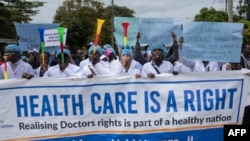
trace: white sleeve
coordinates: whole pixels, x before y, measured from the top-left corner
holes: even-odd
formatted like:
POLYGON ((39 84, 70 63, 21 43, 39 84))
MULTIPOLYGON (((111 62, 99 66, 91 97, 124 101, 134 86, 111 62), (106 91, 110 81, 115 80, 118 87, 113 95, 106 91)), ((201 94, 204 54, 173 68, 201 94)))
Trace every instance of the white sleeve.
POLYGON ((2 68, 3 68, 1 64, 0 67, 0 79, 4 79, 4 73, 3 75, 4 72, 2 68))
POLYGON ((182 63, 178 61, 176 61, 174 67, 174 71, 181 72, 182 67, 182 63))
MULTIPOLYGON (((247 87, 246 99, 245 100, 245 105, 250 105, 250 87, 247 87)), ((246 79, 246 84, 250 84, 250 77, 249 75, 246 79)))
POLYGON ((50 72, 52 68, 53 67, 49 68, 48 69, 44 74, 43 77, 51 77, 50 72))
POLYGON ((74 66, 71 64, 69 64, 67 68, 66 66, 66 70, 65 68, 64 73, 65 73, 67 77, 82 77, 82 73, 80 67, 74 66))
POLYGON ((113 74, 121 74, 123 68, 120 62, 118 61, 114 61, 110 63, 110 73, 113 74))
POLYGON ((99 62, 97 64, 96 63, 94 67, 97 74, 98 76, 98 74, 101 75, 110 74, 110 69, 107 67, 106 67, 99 62))

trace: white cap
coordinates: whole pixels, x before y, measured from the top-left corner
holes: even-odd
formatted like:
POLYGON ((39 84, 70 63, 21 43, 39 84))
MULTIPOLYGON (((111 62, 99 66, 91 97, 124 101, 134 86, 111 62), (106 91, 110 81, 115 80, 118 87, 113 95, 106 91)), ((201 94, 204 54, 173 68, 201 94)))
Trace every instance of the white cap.
POLYGON ((109 59, 106 55, 102 54, 100 57, 101 60, 106 59, 104 58, 109 59))
POLYGON ((39 51, 36 49, 34 48, 30 48, 32 49, 29 49, 28 53, 30 53, 35 52, 39 54, 39 51))
POLYGON ((141 48, 142 47, 148 46, 148 44, 140 44, 141 48))

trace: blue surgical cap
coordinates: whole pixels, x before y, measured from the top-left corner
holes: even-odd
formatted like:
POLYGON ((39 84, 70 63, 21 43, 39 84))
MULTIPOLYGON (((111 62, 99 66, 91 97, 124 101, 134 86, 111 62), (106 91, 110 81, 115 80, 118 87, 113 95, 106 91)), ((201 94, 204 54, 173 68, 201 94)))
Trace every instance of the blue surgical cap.
POLYGON ((107 50, 111 50, 112 53, 115 53, 115 50, 112 48, 107 48, 109 49, 105 50, 106 53, 107 50))
MULTIPOLYGON (((63 53, 68 56, 70 56, 70 51, 67 49, 63 49, 63 53)), ((57 58, 61 53, 61 49, 58 49, 56 55, 57 58)))
POLYGON ((5 51, 14 51, 17 52, 21 57, 21 51, 18 45, 14 44, 9 44, 8 46, 7 44, 5 51))
POLYGON ((109 44, 105 44, 103 47, 104 51, 105 50, 109 48, 111 48, 113 47, 109 44))
MULTIPOLYGON (((98 44, 96 47, 96 52, 100 53, 98 54, 103 54, 103 50, 98 44)), ((90 55, 93 50, 94 52, 94 45, 93 45, 89 48, 88 52, 90 55)))
POLYGON ((131 47, 128 43, 125 47, 124 45, 123 48, 131 49, 131 47))
POLYGON ((151 50, 151 52, 156 49, 158 49, 162 50, 162 51, 164 55, 166 51, 164 50, 166 50, 163 44, 164 43, 153 43, 150 48, 151 50))
POLYGON ((121 54, 123 55, 121 56, 126 56, 128 53, 133 59, 133 53, 131 49, 126 48, 124 49, 123 49, 121 54))

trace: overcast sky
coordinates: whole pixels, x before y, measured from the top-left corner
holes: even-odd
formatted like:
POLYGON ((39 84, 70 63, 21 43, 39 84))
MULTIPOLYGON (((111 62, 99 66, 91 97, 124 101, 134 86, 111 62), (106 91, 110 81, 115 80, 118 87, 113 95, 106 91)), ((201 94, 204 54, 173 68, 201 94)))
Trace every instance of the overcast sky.
MULTIPOLYGON (((195 15, 199 13, 200 9, 206 7, 208 8, 213 7, 218 10, 225 10, 225 1, 227 0, 114 0, 115 5, 125 6, 135 11, 135 16, 141 18, 155 18, 174 17, 178 19, 182 19, 184 21, 192 21, 195 15)), ((30 23, 52 23, 56 10, 59 6, 61 6, 64 0, 38 0, 41 1, 47 2, 44 6, 40 8, 40 14, 36 15, 37 16, 33 17, 33 21, 30 23)), ((103 2, 104 2, 108 5, 112 4, 111 3, 111 0, 99 0, 103 2)), ((233 0, 234 2, 234 7, 238 4, 238 0, 233 0)))

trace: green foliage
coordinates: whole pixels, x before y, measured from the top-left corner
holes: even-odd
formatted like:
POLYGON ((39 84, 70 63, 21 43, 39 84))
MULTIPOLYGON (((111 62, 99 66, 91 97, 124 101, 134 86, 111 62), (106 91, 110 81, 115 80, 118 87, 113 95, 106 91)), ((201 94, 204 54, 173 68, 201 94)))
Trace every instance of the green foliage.
MULTIPOLYGON (((122 7, 115 5, 114 5, 113 9, 114 7, 114 15, 118 17, 135 17, 133 16, 134 12, 133 10, 129 9, 128 8, 123 6, 124 7, 122 7)), ((108 6, 107 8, 106 6, 106 11, 111 11, 112 13, 112 6, 108 6)), ((110 14, 106 16, 110 16, 108 17, 111 18, 111 14, 110 14)))
MULTIPOLYGON (((97 19, 102 19, 106 21, 103 23, 98 44, 102 45, 107 43, 111 44, 111 38, 113 33, 112 26, 112 10, 113 10, 111 6, 104 7, 104 3, 94 0, 73 0, 71 1, 64 1, 63 5, 58 8, 54 17, 54 23, 60 23, 61 26, 68 28, 67 37, 67 42, 71 47, 71 49, 78 47, 82 47, 89 43, 90 42, 94 42, 95 37, 96 33, 97 23, 97 19)), ((114 16, 121 16, 132 17, 134 13, 134 11, 129 9, 125 7, 114 6, 114 16)))
POLYGON ((241 18, 242 19, 250 20, 250 0, 239 0, 239 5, 237 6, 237 10, 239 15, 241 18))
POLYGON ((31 21, 31 19, 32 21, 31 16, 37 15, 39 11, 35 9, 44 5, 44 2, 35 1, 33 2, 22 0, 0 0, 0 14, 1 12, 0 19, 0 37, 9 38, 15 38, 16 36, 15 28, 14 23, 27 23, 31 21))
POLYGON ((237 22, 242 23, 244 23, 244 38, 246 42, 250 43, 250 21, 249 21, 245 19, 242 19, 237 22))
POLYGON ((201 21, 208 22, 206 21, 215 22, 223 22, 227 21, 228 18, 227 13, 226 13, 222 11, 217 11, 213 8, 207 9, 209 8, 202 8, 200 11, 200 13, 196 15, 194 21, 201 21))
POLYGON ((16 35, 15 30, 12 30, 16 28, 13 28, 14 24, 10 22, 11 13, 6 7, 2 5, 1 7, 0 5, 0 14, 1 12, 0 19, 0 37, 9 38, 11 38, 16 35))
POLYGON ((250 17, 250 0, 239 0, 239 5, 237 7, 238 14, 240 18, 238 21, 239 22, 244 23, 244 38, 249 44, 250 42, 250 21, 249 23, 250 17))
POLYGON ((99 19, 100 18, 101 19, 102 18, 103 8, 102 4, 95 1, 91 1, 87 0, 83 1, 82 0, 78 0, 76 1, 65 1, 62 6, 61 6, 57 9, 56 14, 54 18, 54 22, 57 23, 61 23, 59 24, 63 27, 68 28, 67 37, 67 44, 74 48, 75 47, 81 47, 91 41, 93 41, 94 31, 96 23, 96 18, 99 13, 100 13, 99 19))

